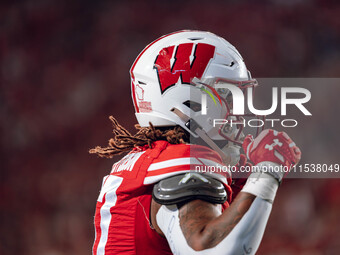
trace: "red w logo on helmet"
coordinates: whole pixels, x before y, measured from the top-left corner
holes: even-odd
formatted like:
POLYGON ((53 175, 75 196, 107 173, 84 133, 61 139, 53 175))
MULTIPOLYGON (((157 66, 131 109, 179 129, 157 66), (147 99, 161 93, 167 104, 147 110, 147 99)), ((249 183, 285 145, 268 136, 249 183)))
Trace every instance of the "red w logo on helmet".
POLYGON ((210 60, 214 56, 215 48, 214 46, 208 44, 200 43, 196 44, 193 54, 192 54, 194 43, 185 43, 177 46, 177 48, 173 58, 174 62, 171 67, 171 60, 175 46, 170 46, 165 48, 160 51, 156 59, 154 67, 158 70, 157 71, 161 92, 162 94, 169 88, 174 85, 175 85, 180 76, 182 83, 189 84, 194 77, 201 78, 210 60), (192 56, 190 60, 191 54, 192 56))

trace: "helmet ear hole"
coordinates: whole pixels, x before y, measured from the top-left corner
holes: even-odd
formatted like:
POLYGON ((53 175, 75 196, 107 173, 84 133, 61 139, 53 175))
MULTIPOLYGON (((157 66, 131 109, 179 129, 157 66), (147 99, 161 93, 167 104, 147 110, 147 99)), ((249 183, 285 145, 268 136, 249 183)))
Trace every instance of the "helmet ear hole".
POLYGON ((184 105, 188 107, 195 112, 197 112, 201 111, 201 104, 190 100, 186 100, 188 101, 183 102, 184 105))

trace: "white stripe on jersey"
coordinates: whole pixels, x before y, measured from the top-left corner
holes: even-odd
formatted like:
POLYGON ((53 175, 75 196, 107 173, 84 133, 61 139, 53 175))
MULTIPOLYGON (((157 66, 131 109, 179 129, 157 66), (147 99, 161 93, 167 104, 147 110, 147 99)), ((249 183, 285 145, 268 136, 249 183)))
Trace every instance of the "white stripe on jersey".
POLYGON ((198 165, 202 165, 202 163, 195 158, 193 157, 182 157, 184 158, 179 158, 167 160, 160 162, 151 164, 148 169, 148 171, 152 171, 175 166, 186 165, 193 165, 197 164, 198 165))
POLYGON ((123 180, 123 179, 124 178, 111 175, 106 179, 106 180, 104 184, 103 183, 102 191, 106 192, 105 194, 101 194, 103 198, 105 195, 105 201, 100 210, 101 221, 100 222, 101 234, 100 239, 97 250, 97 255, 104 255, 105 253, 105 248, 108 237, 108 230, 110 225, 111 219, 111 215, 110 211, 111 207, 115 206, 117 199, 116 191, 117 191, 123 180))
POLYGON ((145 177, 143 183, 146 185, 155 183, 163 179, 176 175, 188 172, 190 172, 193 170, 185 170, 181 171, 171 172, 154 176, 145 177))
MULTIPOLYGON (((213 166, 220 171, 216 172, 203 171, 202 173, 211 175, 212 177, 221 181, 226 184, 228 183, 226 178, 223 174, 223 172, 227 172, 231 177, 231 172, 227 167, 212 160, 201 158, 187 157, 185 158, 180 158, 168 160, 156 163, 151 164, 148 169, 148 171, 156 171, 175 166, 188 165, 213 166)), ((184 173, 193 171, 198 172, 197 169, 183 169, 183 170, 165 173, 162 170, 162 173, 158 175, 150 176, 145 177, 144 182, 142 182, 146 185, 155 183, 163 179, 176 175, 184 173)))
MULTIPOLYGON (((154 176, 149 176, 144 178, 144 180, 143 184, 147 185, 159 182, 159 181, 175 175, 181 174, 189 172, 195 172, 192 170, 183 170, 181 171, 171 172, 154 176)), ((211 177, 220 181, 223 183, 228 184, 227 178, 222 175, 223 174, 209 172, 205 172, 202 174, 208 175, 212 176, 211 177)))
POLYGON ((225 165, 223 165, 212 160, 207 159, 203 158, 200 158, 198 159, 204 163, 204 165, 211 166, 215 167, 215 172, 222 173, 228 173, 229 176, 232 176, 232 174, 229 167, 225 165))

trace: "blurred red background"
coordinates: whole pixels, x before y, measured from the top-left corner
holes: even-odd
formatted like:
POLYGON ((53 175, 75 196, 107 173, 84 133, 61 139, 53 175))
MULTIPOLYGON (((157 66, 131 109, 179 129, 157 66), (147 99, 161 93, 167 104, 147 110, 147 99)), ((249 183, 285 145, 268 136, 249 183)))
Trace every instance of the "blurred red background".
MULTIPOLYGON (((90 254, 94 237, 93 220, 96 199, 99 193, 102 177, 108 173, 114 160, 100 159, 87 153, 89 149, 97 145, 105 145, 111 134, 111 126, 107 116, 112 115, 133 133, 133 125, 136 121, 130 95, 129 68, 140 51, 149 43, 161 35, 181 29, 195 29, 211 31, 227 39, 239 49, 254 77, 340 77, 340 6, 338 1, 305 0, 229 1, 216 0, 206 1, 88 1, 24 0, 20 1, 1 1, 0 6, 0 102, 1 124, 0 214, 0 255, 23 254, 57 255, 62 254, 90 254)), ((338 254, 340 235, 340 184, 339 179, 289 179, 284 182, 275 202, 273 212, 258 254, 338 254)), ((312 160, 319 157, 318 140, 325 139, 332 147, 323 149, 323 154, 331 155, 321 163, 338 163, 339 149, 334 145, 339 141, 336 125, 320 125, 317 118, 307 129, 314 139, 304 139, 304 130, 295 129, 292 136, 300 146, 305 156, 312 160)), ((314 101, 313 109, 325 103, 330 110, 323 119, 335 123, 340 121, 333 119, 338 113, 338 105, 327 105, 331 101, 337 103, 340 87, 334 87, 320 101, 314 101)))

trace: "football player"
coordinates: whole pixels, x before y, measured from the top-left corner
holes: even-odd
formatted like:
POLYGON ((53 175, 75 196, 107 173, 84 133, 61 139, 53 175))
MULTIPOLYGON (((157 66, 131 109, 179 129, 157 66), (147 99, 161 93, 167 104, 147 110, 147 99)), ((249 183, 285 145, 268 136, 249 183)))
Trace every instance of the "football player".
POLYGON ((282 167, 289 169, 299 161, 301 153, 299 149, 286 133, 268 129, 264 130, 256 137, 243 134, 243 125, 230 125, 231 121, 242 121, 242 116, 233 113, 232 87, 236 87, 242 91, 249 87, 256 88, 257 82, 250 75, 241 56, 235 47, 222 38, 212 33, 199 31, 178 31, 164 36, 149 44, 139 55, 130 69, 132 98, 138 122, 136 134, 131 134, 112 117, 114 137, 110 139, 108 147, 97 147, 89 151, 103 157, 109 157, 128 152, 121 160, 114 164, 109 175, 104 177, 95 212, 95 227, 96 235, 92 254, 146 254, 150 255, 163 254, 255 254, 261 241, 278 187, 285 173, 282 167), (247 179, 242 179, 232 176, 231 169, 247 169, 251 171, 247 179), (226 120, 224 125, 216 125, 215 119, 226 120), (240 154, 243 147, 244 154, 240 154), (252 162, 253 166, 247 160, 252 162))

